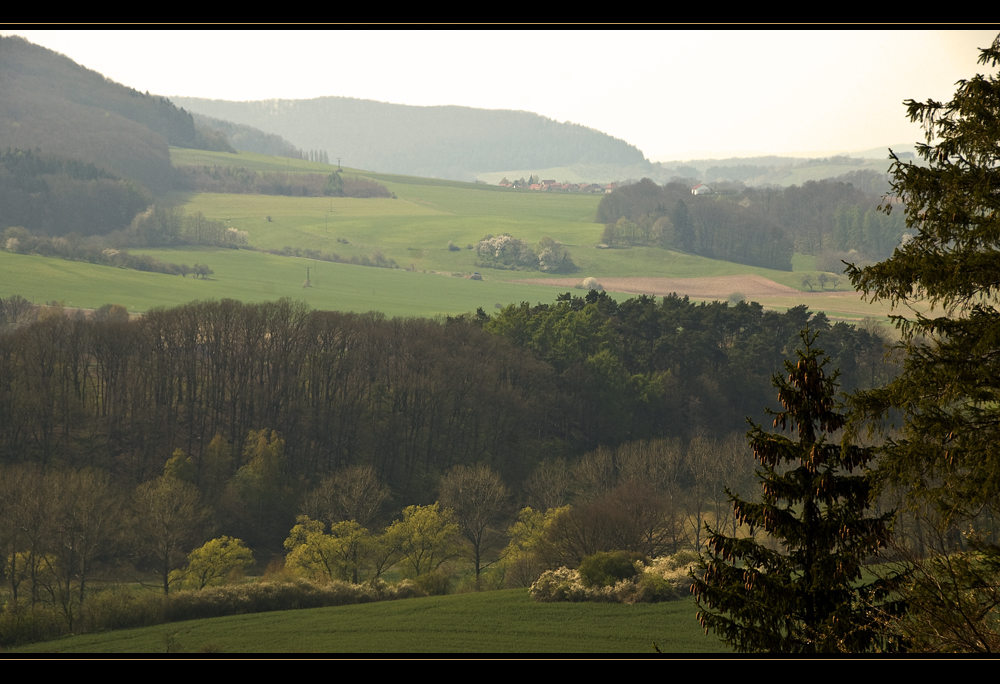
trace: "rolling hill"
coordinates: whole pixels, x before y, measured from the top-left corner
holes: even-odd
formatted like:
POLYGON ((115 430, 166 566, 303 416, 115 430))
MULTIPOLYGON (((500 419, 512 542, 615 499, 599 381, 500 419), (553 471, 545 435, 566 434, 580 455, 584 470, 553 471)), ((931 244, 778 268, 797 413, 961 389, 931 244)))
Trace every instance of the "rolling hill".
POLYGON ((343 97, 325 97, 306 100, 275 100, 240 102, 171 96, 172 101, 200 114, 251 126, 283 137, 302 148, 322 148, 349 166, 391 173, 472 181, 481 172, 523 168, 542 168, 581 164, 607 164, 626 167, 649 165, 641 151, 626 142, 590 128, 569 122, 561 123, 527 111, 490 110, 453 106, 419 107, 343 97))

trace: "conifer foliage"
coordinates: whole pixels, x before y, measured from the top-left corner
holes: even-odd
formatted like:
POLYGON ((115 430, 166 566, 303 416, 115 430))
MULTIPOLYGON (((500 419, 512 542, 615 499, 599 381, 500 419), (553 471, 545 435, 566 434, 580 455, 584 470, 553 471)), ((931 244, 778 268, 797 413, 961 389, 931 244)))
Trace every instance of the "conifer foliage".
POLYGON ((752 536, 731 538, 709 528, 708 551, 692 589, 699 605, 698 621, 740 652, 810 653, 892 651, 900 646, 880 630, 883 616, 899 607, 884 602, 895 581, 891 579, 860 584, 863 564, 888 544, 890 514, 869 518, 869 484, 860 470, 873 458, 874 450, 826 441, 847 422, 835 398, 837 372, 827 375, 824 369, 829 360, 815 347, 816 333, 801 332, 804 349, 798 350, 798 362, 785 361, 788 379, 775 375, 773 379, 783 411, 767 413, 775 417, 774 427, 797 434, 797 441, 755 426, 747 435, 760 466, 757 472, 763 491, 760 503, 747 502, 729 493, 737 519, 786 547, 780 552, 752 536))
MULTIPOLYGON (((853 285, 869 299, 910 307, 916 315, 894 317, 903 335, 900 347, 906 354, 903 372, 886 386, 859 393, 853 402, 857 420, 877 424, 898 410, 902 417, 902 430, 888 438, 876 474, 880 487, 905 492, 909 506, 921 516, 929 514, 941 537, 930 557, 917 562, 906 629, 910 629, 917 649, 995 653, 1000 647, 1000 582, 996 579, 1000 556, 995 520, 1000 509, 1000 108, 1000 72, 959 81, 951 102, 907 100, 908 118, 925 126, 926 143, 916 147, 923 164, 904 162, 893 155, 891 192, 882 206, 886 212, 903 206, 911 238, 897 248, 889 259, 869 267, 848 269, 853 285), (970 522, 975 526, 967 538, 968 552, 958 541, 959 522, 970 522), (930 304, 931 311, 923 314, 912 307, 916 303, 930 304)), ((1000 35, 982 51, 978 62, 994 69, 1000 64, 1000 35)))
MULTIPOLYGON (((917 314, 912 319, 896 316, 907 354, 903 374, 884 388, 863 393, 855 403, 861 417, 880 418, 893 408, 903 411, 903 437, 890 440, 879 469, 882 483, 906 489, 913 504, 929 503, 938 509, 944 522, 974 517, 985 507, 998 508, 1000 492, 1000 303, 1000 73, 959 82, 952 102, 907 102, 909 117, 925 126, 927 143, 916 147, 926 164, 904 163, 894 156, 892 192, 884 204, 886 212, 905 201, 906 224, 913 236, 885 261, 863 269, 852 268, 847 271, 855 287, 871 300, 909 306, 917 302, 930 303, 936 314, 917 314)), ((996 67, 1000 62, 1000 36, 981 53, 980 63, 996 67)))

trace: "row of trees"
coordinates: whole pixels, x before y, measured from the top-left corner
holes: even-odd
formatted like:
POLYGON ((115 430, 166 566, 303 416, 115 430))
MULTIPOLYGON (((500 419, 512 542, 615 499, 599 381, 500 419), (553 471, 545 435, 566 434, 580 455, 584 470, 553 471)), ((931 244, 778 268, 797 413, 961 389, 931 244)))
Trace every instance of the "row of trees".
MULTIPOLYGON (((42 470, 32 466, 4 466, 0 472, 0 550, 6 582, 13 604, 32 605, 41 602, 56 606, 71 630, 89 591, 108 579, 108 567, 125 565, 157 576, 165 593, 184 573, 177 573, 196 543, 204 537, 209 516, 196 487, 170 475, 154 479, 132 489, 103 471, 42 470)), ((196 566, 206 583, 212 581, 212 573, 196 566)))
POLYGON ((303 499, 303 514, 285 543, 288 567, 310 577, 354 581, 378 577, 390 566, 402 567, 405 577, 418 578, 459 562, 471 567, 476 587, 484 586, 484 570, 491 568, 489 586, 529 586, 542 572, 564 566, 575 567, 592 554, 622 550, 650 558, 701 546, 702 527, 708 518, 735 530, 739 525, 727 507, 726 489, 751 493, 752 458, 744 441, 735 433, 724 439, 697 437, 687 444, 675 439, 629 442, 616 449, 601 448, 572 462, 554 458, 539 463, 527 479, 509 486, 498 472, 485 465, 457 466, 441 476, 434 505, 405 507, 402 518, 387 525, 382 515, 393 494, 368 467, 350 467, 325 480, 303 499))
MULTIPOLYGON (((526 487, 509 488, 498 472, 484 465, 452 467, 437 484, 438 503, 404 505, 401 516, 389 523, 386 514, 395 507, 393 494, 370 466, 354 466, 338 471, 300 498, 298 519, 288 532, 296 508, 285 472, 285 444, 276 434, 262 431, 249 434, 244 456, 250 460, 225 484, 206 476, 199 487, 195 464, 178 449, 158 476, 136 486, 98 470, 42 470, 32 466, 0 467, 0 554, 3 576, 15 606, 48 605, 61 613, 71 631, 90 593, 110 582, 152 578, 165 595, 177 589, 198 589, 225 582, 254 564, 251 550, 234 533, 250 531, 264 555, 275 549, 263 544, 267 528, 284 538, 286 571, 318 581, 341 580, 355 583, 378 578, 391 568, 422 583, 429 592, 443 591, 459 563, 471 567, 476 588, 482 588, 483 570, 494 566, 489 585, 528 586, 544 570, 578 563, 595 553, 625 548, 651 558, 689 546, 701 521, 701 508, 690 504, 704 496, 710 479, 720 493, 722 472, 707 472, 705 466, 727 451, 706 439, 685 449, 676 441, 632 444, 617 450, 601 450, 569 468, 564 461, 541 466, 526 487), (558 506, 520 509, 524 500, 546 499, 558 506)), ((216 447, 214 469, 218 473, 229 453, 216 447)), ((730 466, 746 468, 746 450, 742 449, 730 466)))

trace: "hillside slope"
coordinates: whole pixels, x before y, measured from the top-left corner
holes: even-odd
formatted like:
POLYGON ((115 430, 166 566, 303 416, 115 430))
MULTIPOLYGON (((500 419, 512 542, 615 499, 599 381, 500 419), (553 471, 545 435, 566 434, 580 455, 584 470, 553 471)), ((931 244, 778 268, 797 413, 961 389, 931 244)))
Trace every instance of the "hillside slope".
POLYGON ((226 149, 224 141, 198 130, 191 115, 164 98, 143 93, 112 81, 60 54, 16 36, 0 38, 0 149, 40 150, 41 154, 77 160, 139 183, 155 193, 171 189, 172 175, 168 146, 226 149))
POLYGON ((307 100, 274 100, 239 102, 172 96, 171 100, 197 113, 255 127, 281 136, 302 148, 322 148, 349 166, 394 173, 472 181, 478 172, 520 168, 545 168, 581 163, 613 164, 623 166, 648 165, 641 151, 624 141, 585 126, 558 122, 530 112, 450 106, 419 107, 343 97, 323 97, 307 100))

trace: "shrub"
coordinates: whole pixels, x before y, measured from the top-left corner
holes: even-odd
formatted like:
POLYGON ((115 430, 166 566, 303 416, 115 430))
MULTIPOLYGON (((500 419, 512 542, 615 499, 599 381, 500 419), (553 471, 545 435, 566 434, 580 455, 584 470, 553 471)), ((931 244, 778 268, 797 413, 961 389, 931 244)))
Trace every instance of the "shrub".
POLYGON ((588 600, 588 594, 586 589, 580 581, 579 572, 562 567, 561 568, 544 572, 531 586, 530 593, 534 600, 542 602, 558 602, 562 601, 579 602, 588 600))
MULTIPOLYGON (((628 604, 641 603, 652 603, 676 600, 688 595, 692 580, 690 573, 697 563, 698 557, 696 553, 683 552, 676 555, 653 559, 641 573, 634 565, 631 576, 602 585, 597 584, 587 587, 581 577, 584 567, 581 563, 581 571, 571 570, 565 567, 544 572, 531 587, 531 595, 534 600, 544 602, 571 601, 615 602, 628 604)), ((583 562, 600 557, 614 557, 633 565, 625 554, 618 552, 590 556, 583 562)), ((599 560, 591 560, 593 566, 600 566, 599 560)), ((640 559, 636 564, 645 565, 640 559)))
POLYGON ((665 578, 648 572, 643 572, 640 578, 636 585, 636 591, 632 601, 634 603, 655 603, 680 599, 680 596, 672 583, 665 578))
POLYGON ((654 559, 645 570, 646 573, 661 577, 668 581, 679 594, 686 595, 689 591, 690 586, 694 581, 690 573, 698 566, 698 555, 693 552, 687 551, 654 559))
POLYGON ((439 596, 448 594, 451 586, 452 579, 450 575, 440 569, 423 574, 415 578, 414 583, 429 596, 439 596))
POLYGON ((605 587, 612 586, 623 580, 629 580, 640 574, 631 560, 620 552, 600 552, 584 558, 579 567, 579 574, 581 582, 587 587, 605 587))
POLYGON ((453 243, 453 242, 449 241, 448 246, 448 250, 451 251, 461 251, 461 248, 453 243))
POLYGON ((179 591, 171 594, 165 606, 165 621, 174 621, 242 614, 355 604, 428 595, 425 591, 411 584, 404 583, 396 587, 375 583, 357 585, 337 580, 333 580, 321 585, 303 579, 291 582, 258 582, 207 588, 200 591, 179 591))
POLYGON ((141 589, 137 590, 125 585, 120 585, 104 590, 89 593, 83 607, 83 613, 80 626, 81 631, 88 632, 135 628, 157 624, 163 621, 164 595, 160 592, 155 592, 141 589))
MULTIPOLYGON (((428 596, 428 592, 409 579, 392 586, 378 579, 360 585, 334 580, 321 585, 304 580, 284 581, 264 581, 177 591, 165 596, 161 593, 122 586, 89 593, 75 631, 82 633, 111 629, 131 628, 177 621, 255 613, 353 604, 428 596)), ((0 647, 42 640, 68 633, 66 623, 58 609, 52 605, 37 603, 33 606, 8 601, 0 610, 0 647)), ((272 564, 271 576, 284 574, 276 564, 272 564)))
POLYGON ((6 646, 37 641, 57 636, 65 632, 65 622, 55 607, 40 603, 30 606, 9 601, 0 612, 0 645, 6 646))

